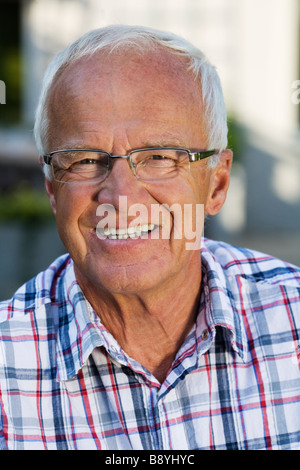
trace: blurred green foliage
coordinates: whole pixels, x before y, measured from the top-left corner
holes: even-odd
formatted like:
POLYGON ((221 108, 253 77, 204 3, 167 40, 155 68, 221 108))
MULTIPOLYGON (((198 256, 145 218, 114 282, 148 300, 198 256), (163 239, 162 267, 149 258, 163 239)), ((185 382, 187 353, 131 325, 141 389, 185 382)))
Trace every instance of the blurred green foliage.
POLYGON ((228 148, 232 150, 233 154, 233 164, 236 162, 241 162, 243 157, 243 153, 245 140, 245 131, 235 118, 228 116, 228 148))
POLYGON ((51 210, 48 198, 45 192, 25 185, 22 185, 13 191, 5 192, 0 193, 0 222, 7 221, 14 221, 31 224, 36 223, 45 223, 55 220, 51 210))

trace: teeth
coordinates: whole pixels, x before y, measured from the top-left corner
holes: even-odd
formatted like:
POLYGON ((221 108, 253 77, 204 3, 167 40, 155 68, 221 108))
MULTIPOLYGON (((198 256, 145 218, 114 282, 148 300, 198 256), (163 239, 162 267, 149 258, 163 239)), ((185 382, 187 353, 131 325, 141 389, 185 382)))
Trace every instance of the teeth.
POLYGON ((142 235, 147 233, 155 228, 155 224, 144 224, 142 225, 137 225, 139 226, 125 228, 117 229, 113 227, 107 227, 103 229, 99 229, 99 230, 103 236, 104 234, 107 238, 112 239, 118 239, 137 238, 142 235))

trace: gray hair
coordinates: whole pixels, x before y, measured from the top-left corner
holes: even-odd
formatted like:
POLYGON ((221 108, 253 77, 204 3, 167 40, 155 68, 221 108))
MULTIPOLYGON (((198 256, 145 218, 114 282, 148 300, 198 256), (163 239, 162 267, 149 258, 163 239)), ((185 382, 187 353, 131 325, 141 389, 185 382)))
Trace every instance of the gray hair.
MULTIPOLYGON (((200 50, 184 39, 171 33, 141 26, 114 25, 93 30, 85 34, 56 55, 47 68, 44 78, 35 117, 34 134, 38 151, 42 155, 48 151, 47 146, 49 131, 49 123, 47 109, 47 103, 51 88, 55 81, 67 66, 85 56, 90 56, 103 49, 109 52, 126 47, 144 52, 158 45, 166 48, 171 52, 187 59, 189 65, 187 69, 199 82, 204 108, 204 123, 207 136, 207 142, 208 148, 215 148, 221 151, 227 147, 227 118, 222 89, 219 77, 215 69, 200 50)), ((212 168, 217 162, 219 156, 212 156, 209 163, 212 168)), ((50 178, 45 165, 44 169, 46 176, 50 178)))

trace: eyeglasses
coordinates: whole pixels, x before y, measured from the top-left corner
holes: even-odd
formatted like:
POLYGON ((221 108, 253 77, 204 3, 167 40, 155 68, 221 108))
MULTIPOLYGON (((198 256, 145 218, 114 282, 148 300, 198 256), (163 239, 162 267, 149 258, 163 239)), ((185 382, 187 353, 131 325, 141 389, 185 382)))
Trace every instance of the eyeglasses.
POLYGON ((195 162, 209 157, 217 153, 217 150, 209 150, 197 152, 192 152, 186 148, 160 147, 140 149, 131 151, 127 156, 119 156, 111 155, 107 152, 101 150, 79 149, 67 149, 55 151, 43 156, 45 164, 51 165, 52 170, 52 174, 55 180, 62 183, 87 183, 104 181, 110 173, 112 166, 112 160, 115 158, 127 159, 134 175, 139 180, 150 182, 174 178, 178 176, 187 174, 190 170, 190 162, 195 162))

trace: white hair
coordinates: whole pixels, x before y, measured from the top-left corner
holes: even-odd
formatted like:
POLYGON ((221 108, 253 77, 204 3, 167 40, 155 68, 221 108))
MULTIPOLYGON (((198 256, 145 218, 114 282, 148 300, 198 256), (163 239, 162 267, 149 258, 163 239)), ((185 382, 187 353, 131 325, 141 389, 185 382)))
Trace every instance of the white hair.
MULTIPOLYGON (((103 49, 110 53, 117 49, 124 48, 132 48, 144 52, 159 45, 167 49, 171 52, 187 59, 187 71, 193 74, 200 86, 204 108, 204 122, 208 149, 217 149, 221 151, 227 147, 227 119, 225 105, 219 77, 215 69, 200 50, 184 39, 174 34, 141 26, 114 25, 93 30, 85 34, 56 55, 49 65, 45 73, 35 118, 34 135, 38 151, 42 155, 48 152, 47 143, 50 130, 47 109, 47 104, 52 85, 67 66, 85 56, 90 56, 103 49)), ((209 163, 212 168, 217 162, 219 156, 212 156, 209 163)), ((47 170, 48 165, 44 165, 45 176, 51 178, 47 170)))

